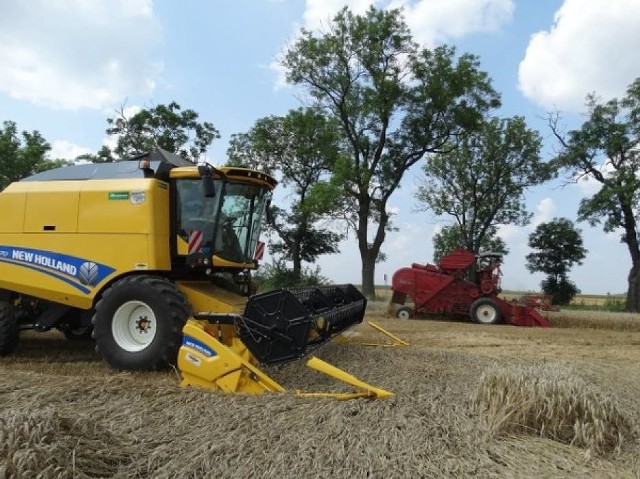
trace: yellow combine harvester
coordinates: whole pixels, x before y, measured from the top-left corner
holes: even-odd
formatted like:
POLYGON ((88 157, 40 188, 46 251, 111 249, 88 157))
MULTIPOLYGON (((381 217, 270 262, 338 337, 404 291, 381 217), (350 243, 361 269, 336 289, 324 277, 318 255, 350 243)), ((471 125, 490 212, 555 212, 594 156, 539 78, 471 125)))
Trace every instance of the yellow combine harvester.
MULTIPOLYGON (((70 339, 94 337, 97 351, 111 367, 128 370, 156 370, 177 363, 183 378, 182 384, 250 393, 283 389, 257 367, 301 358, 363 319, 367 300, 352 284, 254 294, 250 273, 259 265, 254 259, 264 212, 276 180, 263 173, 243 168, 196 166, 166 151, 160 150, 117 163, 76 165, 43 172, 9 185, 0 196, 0 355, 11 354, 18 345, 20 329, 47 331, 56 327, 70 339)), ((312 357, 309 365, 359 388, 355 396, 380 397, 388 395, 312 357)))

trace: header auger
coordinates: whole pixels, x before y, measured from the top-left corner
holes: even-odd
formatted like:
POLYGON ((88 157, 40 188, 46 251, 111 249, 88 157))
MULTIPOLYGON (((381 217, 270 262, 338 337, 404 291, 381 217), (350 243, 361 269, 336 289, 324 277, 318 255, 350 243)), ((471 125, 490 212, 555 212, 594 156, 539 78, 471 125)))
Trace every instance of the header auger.
POLYGON ((438 266, 429 264, 423 265, 415 263, 409 268, 402 268, 395 272, 392 279, 393 296, 390 303, 397 308, 396 315, 400 318, 408 318, 419 313, 452 313, 470 316, 473 321, 483 324, 507 323, 519 326, 527 326, 550 327, 549 321, 533 306, 503 299, 498 296, 501 291, 500 284, 502 255, 494 253, 487 253, 476 255, 464 249, 457 249, 442 258, 438 266), (413 308, 404 305, 408 297, 413 303, 413 308))
MULTIPOLYGON (((328 286, 256 294, 250 273, 259 266, 256 258, 263 215, 276 182, 270 175, 249 169, 192 164, 162 149, 123 162, 77 165, 46 171, 12 184, 0 193, 0 310, 0 355, 9 355, 17 348, 20 330, 47 331, 58 328, 68 339, 94 338, 97 351, 111 367, 126 370, 157 370, 178 363, 184 384, 235 392, 253 393, 283 389, 257 367, 300 359, 363 320, 367 301, 353 285, 328 286)), ((361 389, 351 397, 384 397, 389 394, 313 358, 309 365, 361 389)))

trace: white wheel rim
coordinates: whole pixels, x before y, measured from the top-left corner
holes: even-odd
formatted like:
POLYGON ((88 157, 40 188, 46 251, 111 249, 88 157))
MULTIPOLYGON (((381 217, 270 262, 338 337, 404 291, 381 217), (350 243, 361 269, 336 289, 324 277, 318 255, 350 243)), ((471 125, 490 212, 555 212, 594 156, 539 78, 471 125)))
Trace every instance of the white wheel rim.
POLYGON ((133 300, 123 304, 115 311, 112 323, 112 333, 115 341, 119 347, 129 352, 138 352, 146 348, 154 339, 156 332, 156 319, 152 309, 144 302, 133 300))
POLYGON ((410 314, 408 310, 404 309, 403 309, 399 311, 398 311, 397 315, 399 319, 408 319, 410 318, 410 314))
POLYGON ((484 304, 478 307, 475 314, 478 322, 483 323, 490 323, 494 322, 497 316, 497 310, 491 305, 484 304))

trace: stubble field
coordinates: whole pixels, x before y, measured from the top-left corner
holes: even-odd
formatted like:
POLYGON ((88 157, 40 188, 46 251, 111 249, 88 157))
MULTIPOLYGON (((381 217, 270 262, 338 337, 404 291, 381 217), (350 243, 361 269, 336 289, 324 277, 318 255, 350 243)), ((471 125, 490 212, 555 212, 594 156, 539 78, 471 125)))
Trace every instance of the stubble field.
MULTIPOLYGON (((385 315, 385 304, 370 304, 366 317, 412 343, 408 348, 379 348, 333 343, 320 350, 317 355, 375 385, 393 391, 396 395, 387 400, 338 402, 330 399, 299 399, 291 392, 253 397, 179 388, 177 372, 125 373, 109 370, 94 353, 92 343, 69 342, 56 333, 24 335, 14 356, 0 359, 0 477, 352 477, 640 477, 640 321, 637 317, 591 313, 551 314, 554 329, 531 329, 506 326, 482 326, 460 321, 422 320, 401 321, 385 315)), ((342 390, 342 385, 296 363, 268 369, 269 374, 288 388, 313 391, 342 390)), ((378 340, 378 334, 363 324, 354 340, 378 340)))

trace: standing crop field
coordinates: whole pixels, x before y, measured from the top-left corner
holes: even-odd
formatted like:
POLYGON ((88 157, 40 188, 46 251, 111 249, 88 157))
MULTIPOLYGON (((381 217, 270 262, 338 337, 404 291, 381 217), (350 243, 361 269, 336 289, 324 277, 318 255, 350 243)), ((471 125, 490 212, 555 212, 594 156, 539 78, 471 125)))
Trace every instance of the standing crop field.
MULTIPOLYGON (((26 335, 14 357, 0 359, 0 477, 146 477, 163 478, 186 477, 375 477, 640 477, 640 329, 637 317, 568 319, 559 313, 551 319, 556 327, 528 329, 509 326, 483 326, 461 321, 399 320, 385 316, 385 305, 371 304, 366 319, 373 320, 411 342, 410 348, 375 348, 352 344, 331 344, 318 351, 318 356, 377 386, 393 391, 395 396, 387 400, 338 402, 330 399, 299 399, 291 392, 253 397, 179 388, 177 372, 125 373, 109 370, 93 352, 92 344, 71 342, 56 333, 26 335)), ((342 390, 341 384, 305 368, 302 361, 268 369, 269 374, 291 390, 342 390)), ((357 339, 378 339, 374 332, 364 325, 357 327, 357 339)))

